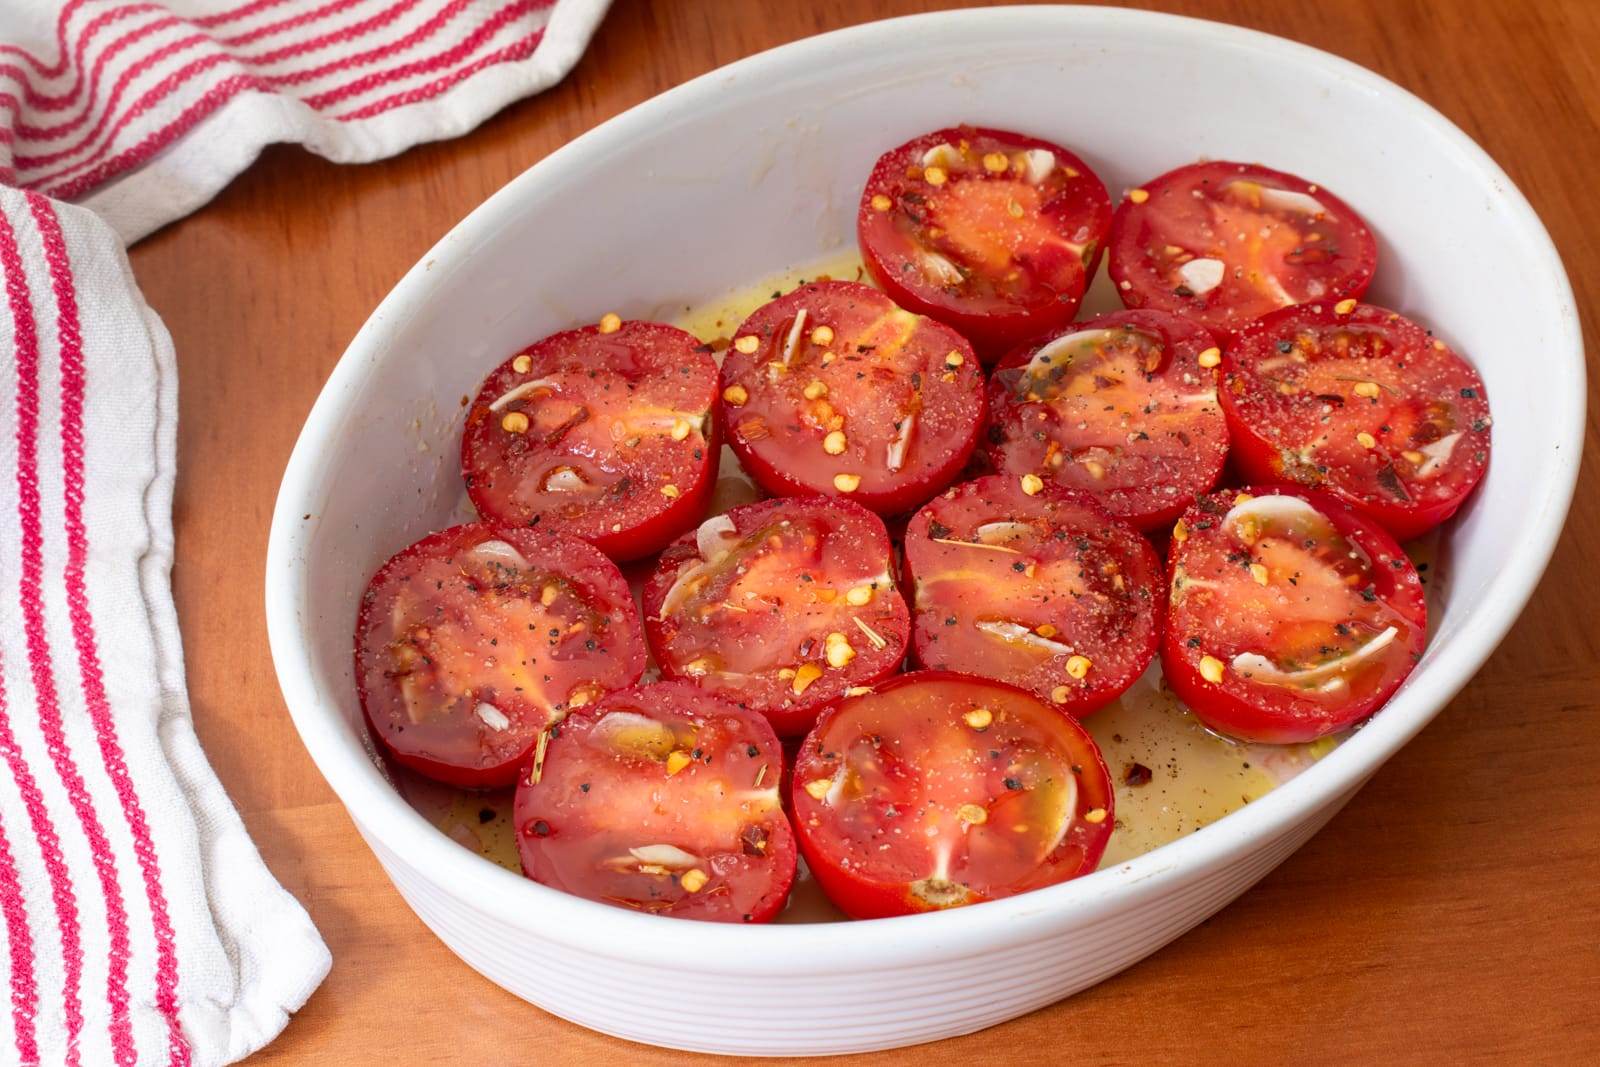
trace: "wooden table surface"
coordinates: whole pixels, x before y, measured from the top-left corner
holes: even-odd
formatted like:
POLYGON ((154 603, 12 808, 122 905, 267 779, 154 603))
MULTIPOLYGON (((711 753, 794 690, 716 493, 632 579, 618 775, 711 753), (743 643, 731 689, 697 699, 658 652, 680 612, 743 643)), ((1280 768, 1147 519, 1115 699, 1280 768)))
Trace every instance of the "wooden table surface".
MULTIPOLYGON (((871 18, 943 5, 909 0, 619 0, 581 63, 558 88, 511 107, 469 135, 366 167, 336 167, 295 149, 275 148, 209 206, 133 249, 136 276, 175 338, 181 370, 176 590, 199 736, 273 871, 308 908, 333 950, 333 973, 277 1041, 253 1062, 265 1064, 671 1063, 688 1058, 609 1039, 543 1014, 471 972, 426 931, 393 890, 297 740, 272 673, 259 594, 271 506, 292 443, 325 377, 370 310, 438 237, 494 190, 577 133, 675 84, 763 48, 871 18)), ((1475 681, 1316 838, 1236 904, 1151 959, 1067 1002, 943 1046, 883 1054, 879 1061, 1114 1062, 1471 1057, 1517 1063, 1600 1056, 1600 615, 1591 554, 1600 549, 1600 501, 1592 436, 1573 514, 1548 574, 1521 621, 1475 681)), ((1475 137, 1511 173, 1550 228, 1576 287, 1592 352, 1600 294, 1600 3, 1595 0, 1176 0, 1145 5, 1258 28, 1333 51, 1413 89, 1475 137)))

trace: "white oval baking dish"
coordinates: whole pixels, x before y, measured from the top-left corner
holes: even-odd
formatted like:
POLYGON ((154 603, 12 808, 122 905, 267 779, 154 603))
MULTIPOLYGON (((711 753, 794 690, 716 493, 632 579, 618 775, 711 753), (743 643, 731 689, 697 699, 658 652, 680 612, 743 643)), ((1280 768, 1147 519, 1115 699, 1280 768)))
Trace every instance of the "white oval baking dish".
POLYGON ((1216 912, 1304 842, 1465 684, 1517 617, 1546 564, 1570 503, 1584 430, 1584 367, 1578 319, 1562 265, 1539 220, 1503 172, 1453 124, 1395 85, 1331 55, 1259 33, 1176 17, 1090 7, 961 11, 877 23, 794 43, 713 72, 620 115, 543 160, 480 206, 410 271, 367 322, 329 379, 296 445, 277 500, 267 564, 266 597, 272 651, 286 702, 309 751, 410 906, 466 963, 518 995, 582 1025, 651 1044, 732 1053, 830 1053, 888 1047, 972 1031, 1040 1007, 1124 968, 1216 912), (877 153, 915 134, 960 121, 1026 130, 1073 147, 1114 191, 1200 156, 1262 161, 1325 182, 1370 219, 1382 242, 1375 300, 1420 317, 1478 363, 1496 413, 1493 468, 1448 535, 1449 575, 1432 645, 1411 680, 1385 710, 1324 761, 1263 799, 1180 841, 1087 878, 1015 898, 937 914, 847 924, 734 927, 659 919, 577 899, 527 881, 453 844, 400 799, 370 753, 351 684, 351 629, 364 580, 389 553, 446 522, 457 503, 458 404, 488 368, 528 340, 614 310, 633 317, 662 314, 849 245, 859 187, 877 153))

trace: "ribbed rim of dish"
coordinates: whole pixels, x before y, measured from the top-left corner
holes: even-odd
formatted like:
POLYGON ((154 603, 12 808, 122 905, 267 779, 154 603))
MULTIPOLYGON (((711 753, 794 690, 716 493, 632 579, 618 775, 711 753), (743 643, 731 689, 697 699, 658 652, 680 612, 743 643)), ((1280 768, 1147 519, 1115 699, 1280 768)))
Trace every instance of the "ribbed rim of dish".
POLYGON ((1371 71, 1326 52, 1257 31, 1179 16, 1099 7, 1007 7, 918 15, 859 25, 780 46, 703 75, 614 117, 556 151, 490 197, 418 261, 363 326, 326 383, 293 450, 275 508, 266 567, 269 640, 280 685, 298 731, 315 762, 362 830, 490 918, 602 956, 665 968, 713 958, 721 974, 808 975, 895 969, 986 953, 1032 941, 1063 925, 1123 910, 1178 883, 1232 861, 1355 789, 1438 713, 1470 679, 1511 627, 1534 590, 1555 547, 1575 488, 1585 417, 1585 370, 1579 321, 1569 281, 1548 234, 1529 203, 1502 169, 1458 127, 1413 94, 1371 71), (1195 46, 1289 58, 1380 94, 1454 145, 1464 167, 1478 171, 1500 190, 1499 209, 1511 215, 1546 265, 1563 312, 1554 349, 1567 360, 1568 380, 1550 394, 1560 406, 1546 415, 1558 448, 1543 497, 1530 511, 1522 549, 1495 575, 1485 599, 1498 599, 1431 654, 1431 675, 1443 680, 1431 697, 1408 684, 1378 716, 1329 756, 1257 801, 1178 841, 1080 879, 1008 899, 943 912, 840 924, 729 925, 672 921, 592 902, 542 886, 462 849, 403 801, 360 747, 339 736, 348 694, 319 692, 297 620, 305 585, 303 507, 317 482, 318 463, 355 383, 408 305, 426 286, 422 263, 445 264, 494 232, 494 206, 513 200, 526 188, 645 127, 737 87, 779 63, 800 65, 838 57, 839 49, 913 48, 918 35, 953 36, 994 26, 999 19, 1061 30, 1092 27, 1181 35, 1195 46))

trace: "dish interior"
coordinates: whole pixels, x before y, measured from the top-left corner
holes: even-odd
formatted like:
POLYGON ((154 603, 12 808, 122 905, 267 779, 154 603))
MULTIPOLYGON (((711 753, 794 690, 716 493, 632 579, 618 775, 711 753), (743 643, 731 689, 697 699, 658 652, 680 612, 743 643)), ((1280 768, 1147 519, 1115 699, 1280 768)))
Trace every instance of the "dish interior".
MULTIPOLYGON (((1163 31, 1131 36, 1108 16, 1059 21, 1053 35, 1011 20, 971 21, 963 34, 933 32, 930 21, 898 23, 895 58, 867 46, 799 45, 778 77, 747 63, 710 76, 677 104, 598 131, 518 181, 442 242, 374 316, 337 375, 338 396, 324 399, 324 435, 304 487, 280 502, 279 524, 300 522, 287 548, 300 584, 292 592, 320 700, 339 712, 340 744, 368 746, 351 679, 350 632, 367 576, 395 550, 459 517, 458 448, 462 408, 488 368, 528 341, 614 311, 631 318, 680 319, 684 310, 774 273, 851 250, 859 185, 880 151, 926 130, 961 121, 1026 131, 1071 147, 1098 171, 1115 197, 1136 182, 1200 157, 1257 160, 1325 184, 1369 220, 1381 240, 1377 282, 1367 297, 1428 324, 1479 367, 1497 416, 1493 464, 1481 487, 1448 529, 1445 565, 1453 579, 1433 600, 1433 643, 1388 713, 1431 677, 1442 651, 1503 588, 1509 563, 1564 513, 1570 487, 1566 408, 1552 417, 1549 374, 1570 381, 1573 326, 1567 285, 1542 236, 1467 144, 1441 123, 1400 121, 1393 95, 1302 50, 1243 34, 1216 34, 1203 49, 1167 22, 1163 31)), ((1445 679, 1426 710, 1412 703, 1415 727, 1466 675, 1445 679)))

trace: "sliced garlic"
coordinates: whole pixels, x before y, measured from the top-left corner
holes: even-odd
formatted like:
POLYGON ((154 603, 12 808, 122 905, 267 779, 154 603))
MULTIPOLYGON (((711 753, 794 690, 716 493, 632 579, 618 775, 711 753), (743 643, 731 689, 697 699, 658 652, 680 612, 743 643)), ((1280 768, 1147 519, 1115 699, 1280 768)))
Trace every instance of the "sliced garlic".
POLYGON ((1225 264, 1220 260, 1212 258, 1196 258, 1183 263, 1177 271, 1185 287, 1197 296, 1206 294, 1219 286, 1224 278, 1225 264))
POLYGON ((546 492, 577 492, 588 488, 588 484, 575 468, 568 466, 559 466, 550 472, 546 477, 543 487, 546 492))
POLYGON ((1081 330, 1058 337, 1040 348, 1033 356, 1023 374, 1029 378, 1044 378, 1055 367, 1070 364, 1074 351, 1081 348, 1090 348, 1109 342, 1113 336, 1113 330, 1081 330))
POLYGON ((408 717, 413 724, 419 724, 430 718, 437 709, 437 702, 429 685, 415 674, 407 673, 398 679, 400 691, 405 704, 408 717))
POLYGON ((536 379, 517 385, 489 404, 490 411, 499 412, 511 403, 532 392, 541 388, 547 388, 553 391, 558 391, 558 383, 549 379, 536 379))
POLYGON ((1431 475, 1448 460, 1462 434, 1458 431, 1445 436, 1436 441, 1422 447, 1418 450, 1427 457, 1427 461, 1416 470, 1416 477, 1427 477, 1431 475))
POLYGON ((523 570, 529 567, 528 561, 516 548, 504 540, 491 539, 479 543, 467 553, 467 558, 475 562, 488 564, 492 563, 523 570))
POLYGON ((1298 497, 1287 495, 1268 495, 1249 499, 1236 505, 1227 512, 1222 521, 1225 529, 1246 518, 1254 519, 1258 525, 1274 521, 1290 523, 1298 519, 1319 522, 1326 521, 1313 505, 1298 497))
POLYGON ((804 324, 807 317, 806 309, 800 309, 797 314, 785 341, 782 363, 786 367, 791 365, 795 356, 804 333, 804 324))
POLYGON ((995 545, 1028 537, 1035 531, 1030 524, 1013 521, 997 521, 981 524, 973 530, 979 541, 987 545, 995 545))
POLYGON ((946 286, 963 284, 964 277, 959 269, 946 257, 936 252, 924 251, 918 258, 924 273, 937 283, 946 286))
POLYGON ((655 865, 674 870, 694 867, 700 863, 700 858, 676 846, 668 844, 652 844, 629 849, 629 854, 640 863, 655 865))
MULTIPOLYGON (((948 538, 930 538, 932 542, 955 547, 970 548, 1007 554, 1020 555, 1020 550, 1001 544, 992 544, 948 538)), ((930 583, 943 580, 965 580, 978 577, 978 571, 966 571, 943 572, 928 576, 922 580, 930 583)))
MULTIPOLYGON (((739 543, 739 536, 731 519, 725 513, 707 518, 696 530, 696 546, 701 560, 682 564, 677 576, 663 598, 659 617, 666 617, 678 611, 699 579, 714 565, 722 560, 739 543)), ((738 610, 733 604, 726 607, 738 610)))
POLYGON ((480 702, 475 709, 476 716, 489 728, 497 732, 503 731, 511 725, 511 721, 499 708, 487 702, 480 702))
POLYGON ((1026 177, 1030 184, 1037 185, 1044 181, 1054 170, 1057 162, 1054 153, 1046 149, 1034 148, 1026 150, 1023 154, 1026 161, 1026 177))
POLYGON ((883 570, 874 575, 853 580, 840 584, 853 587, 870 587, 887 588, 892 587, 893 582, 888 570, 883 570))
POLYGON ((631 411, 615 425, 622 426, 622 436, 636 436, 647 433, 669 434, 680 440, 686 438, 690 432, 703 432, 707 411, 680 411, 663 408, 649 407, 631 411), (681 438, 675 436, 681 424, 688 429, 681 438))
POLYGON ((1071 646, 1055 640, 1043 637, 1026 627, 1013 622, 1005 621, 982 620, 974 623, 975 629, 1010 643, 1018 644, 1054 655, 1070 655, 1073 650, 1071 646))
POLYGON ((721 559, 737 540, 738 536, 734 523, 725 513, 707 519, 699 525, 696 531, 696 547, 703 560, 710 562, 721 559))
POLYGON ((924 168, 934 166, 948 168, 960 162, 960 156, 958 150, 950 144, 942 142, 926 150, 921 157, 921 164, 924 168))
POLYGON ((1313 216, 1326 215, 1327 208, 1314 197, 1300 192, 1262 186, 1260 195, 1261 203, 1266 208, 1313 216))
POLYGON ((1351 668, 1382 651, 1398 636, 1398 629, 1391 626, 1351 653, 1315 667, 1294 671, 1282 671, 1271 659, 1254 652, 1240 653, 1234 656, 1231 665, 1235 672, 1255 680, 1286 687, 1303 688, 1319 683, 1324 690, 1338 687, 1346 682, 1344 676, 1351 668))
POLYGON ((612 711, 606 713, 595 725, 591 736, 610 748, 640 758, 664 760, 674 748, 676 743, 672 730, 666 725, 639 713, 626 711, 612 711))
POLYGON ((886 466, 890 472, 899 472, 904 464, 906 453, 915 428, 916 418, 915 413, 908 413, 900 421, 900 426, 895 439, 889 442, 886 451, 886 466))
POLYGON ((1077 808, 1078 788, 1076 779, 1070 776, 1064 776, 1058 788, 1059 802, 1055 807, 1052 822, 1056 831, 1049 839, 1048 847, 1041 847, 1039 854, 1043 856, 1051 855, 1065 838, 1074 823, 1077 808))

